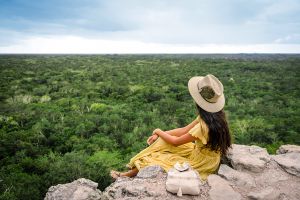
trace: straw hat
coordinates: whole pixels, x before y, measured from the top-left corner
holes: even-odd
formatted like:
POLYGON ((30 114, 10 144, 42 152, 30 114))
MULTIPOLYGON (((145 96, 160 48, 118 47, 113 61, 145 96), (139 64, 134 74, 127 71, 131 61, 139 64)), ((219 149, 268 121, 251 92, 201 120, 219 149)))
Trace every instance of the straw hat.
POLYGON ((191 95, 195 102, 203 109, 208 112, 212 112, 212 113, 220 111, 224 106, 225 104, 225 98, 223 92, 223 86, 221 82, 213 75, 209 74, 205 76, 196 76, 191 78, 188 83, 188 88, 191 95))

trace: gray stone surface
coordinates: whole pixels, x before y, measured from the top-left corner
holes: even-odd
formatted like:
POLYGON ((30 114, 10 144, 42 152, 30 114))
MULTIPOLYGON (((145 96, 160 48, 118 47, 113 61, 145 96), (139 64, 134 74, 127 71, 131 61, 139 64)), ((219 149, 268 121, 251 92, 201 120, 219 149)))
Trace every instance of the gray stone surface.
POLYGON ((211 188, 209 192, 209 199, 214 200, 238 200, 242 199, 242 197, 239 193, 235 192, 228 182, 224 179, 217 175, 213 174, 208 176, 208 183, 211 188))
POLYGON ((201 192, 199 196, 184 195, 180 197, 166 191, 166 187, 165 187, 167 175, 159 166, 151 166, 141 169, 142 174, 148 174, 145 176, 132 178, 122 177, 118 178, 115 182, 105 189, 103 193, 103 199, 109 200, 114 199, 122 200, 125 199, 147 199, 166 200, 187 199, 193 199, 197 200, 208 199, 208 194, 209 186, 205 182, 201 187, 201 192), (155 178, 150 178, 153 176, 155 178), (151 176, 147 175, 152 174, 151 176))
POLYGON ((101 199, 101 191, 97 189, 98 183, 96 183, 92 181, 87 179, 81 178, 70 183, 64 184, 59 184, 55 186, 50 187, 46 195, 45 200, 97 200, 101 199))
POLYGON ((295 153, 300 153, 300 146, 287 144, 288 145, 281 145, 277 151, 275 152, 278 154, 282 154, 294 152, 295 153))
POLYGON ((227 180, 232 184, 230 185, 236 185, 242 187, 249 187, 249 188, 257 186, 256 185, 254 179, 252 176, 244 172, 241 172, 233 169, 227 165, 223 164, 222 163, 219 169, 218 174, 219 175, 227 180))
POLYGON ((297 176, 300 177, 300 153, 293 152, 289 153, 275 155, 271 157, 282 167, 289 173, 297 176))
POLYGON ((246 170, 248 170, 254 172, 261 172, 264 170, 266 163, 270 161, 270 157, 268 153, 265 148, 262 148, 254 145, 250 146, 244 145, 232 144, 233 148, 229 150, 227 157, 234 169, 241 171, 246 170))
POLYGON ((260 191, 256 192, 251 192, 248 194, 248 198, 252 200, 274 200, 279 199, 279 195, 281 195, 276 190, 271 187, 268 187, 260 191))
POLYGON ((152 165, 154 166, 150 166, 146 168, 146 171, 145 168, 142 169, 138 172, 137 177, 138 178, 155 178, 159 173, 164 172, 164 169, 158 165, 152 165))
POLYGON ((167 175, 160 166, 149 166, 142 169, 135 178, 120 177, 101 193, 97 188, 97 183, 91 181, 86 179, 79 179, 73 182, 50 187, 45 198, 47 200, 63 200, 67 199, 90 200, 98 199, 105 200, 115 199, 122 200, 135 200, 140 199, 163 200, 190 199, 197 200, 220 199, 224 200, 228 199, 232 200, 239 199, 247 200, 252 199, 300 200, 300 177, 296 175, 299 174, 299 153, 295 151, 296 147, 285 147, 280 151, 285 153, 270 156, 264 149, 256 146, 238 145, 233 145, 232 151, 226 156, 224 156, 224 160, 229 161, 225 164, 221 164, 216 174, 212 174, 208 176, 208 180, 204 184, 199 186, 201 192, 199 196, 184 195, 180 197, 166 191, 165 187, 167 175))

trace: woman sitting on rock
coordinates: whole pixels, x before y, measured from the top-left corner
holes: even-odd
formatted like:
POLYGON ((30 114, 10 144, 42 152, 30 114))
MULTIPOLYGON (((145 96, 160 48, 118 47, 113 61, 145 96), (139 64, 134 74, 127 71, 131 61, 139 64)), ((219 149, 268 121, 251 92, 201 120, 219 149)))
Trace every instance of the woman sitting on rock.
POLYGON ((130 170, 126 172, 120 172, 111 170, 111 176, 115 179, 120 176, 125 176, 132 177, 136 175, 141 168, 152 165, 159 165, 166 171, 173 167, 176 162, 189 162, 191 167, 198 171, 202 180, 206 180, 208 175, 215 173, 219 166, 222 155, 226 154, 229 147, 231 147, 231 137, 223 108, 225 103, 225 98, 223 92, 223 84, 214 76, 210 74, 209 75, 192 77, 188 83, 188 89, 193 99, 197 109, 197 115, 196 119, 186 126, 181 128, 177 128, 169 131, 164 131, 158 128, 153 131, 152 135, 148 138, 147 142, 150 146, 146 148, 133 157, 127 165, 126 165, 130 170))

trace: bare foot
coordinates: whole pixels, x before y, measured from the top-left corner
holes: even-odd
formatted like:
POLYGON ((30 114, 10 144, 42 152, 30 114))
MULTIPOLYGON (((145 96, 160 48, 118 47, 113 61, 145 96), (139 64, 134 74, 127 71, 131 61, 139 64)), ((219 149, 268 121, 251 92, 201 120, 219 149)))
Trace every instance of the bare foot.
POLYGON ((121 176, 121 173, 117 171, 113 170, 110 171, 110 175, 113 179, 117 180, 116 179, 121 176))
POLYGON ((128 169, 132 169, 132 167, 128 164, 126 164, 126 166, 128 169))

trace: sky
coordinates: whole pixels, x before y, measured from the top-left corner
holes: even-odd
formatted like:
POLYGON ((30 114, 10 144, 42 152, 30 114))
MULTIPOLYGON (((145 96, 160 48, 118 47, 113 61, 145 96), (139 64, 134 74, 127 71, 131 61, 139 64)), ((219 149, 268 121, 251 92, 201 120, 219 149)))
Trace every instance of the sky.
POLYGON ((0 53, 141 53, 300 53, 300 0, 159 0, 46 0, 0 0, 0 53))

